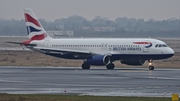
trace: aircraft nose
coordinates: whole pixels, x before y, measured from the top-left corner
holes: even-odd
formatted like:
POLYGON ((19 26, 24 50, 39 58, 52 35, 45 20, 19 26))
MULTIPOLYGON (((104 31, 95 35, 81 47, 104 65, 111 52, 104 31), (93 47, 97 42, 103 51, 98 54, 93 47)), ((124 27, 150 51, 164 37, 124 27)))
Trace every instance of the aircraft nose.
POLYGON ((173 49, 170 48, 170 53, 173 54, 175 53, 173 49))
POLYGON ((174 51, 173 49, 169 48, 168 53, 173 56, 175 52, 174 51))

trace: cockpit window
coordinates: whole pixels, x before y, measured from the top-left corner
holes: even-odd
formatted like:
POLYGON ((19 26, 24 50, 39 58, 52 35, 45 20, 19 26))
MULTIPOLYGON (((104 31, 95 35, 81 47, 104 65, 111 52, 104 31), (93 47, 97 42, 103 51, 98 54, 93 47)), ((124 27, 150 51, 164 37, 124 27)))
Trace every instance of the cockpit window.
POLYGON ((156 44, 155 47, 169 47, 165 44, 156 44))
POLYGON ((163 47, 167 47, 167 45, 163 44, 163 47))

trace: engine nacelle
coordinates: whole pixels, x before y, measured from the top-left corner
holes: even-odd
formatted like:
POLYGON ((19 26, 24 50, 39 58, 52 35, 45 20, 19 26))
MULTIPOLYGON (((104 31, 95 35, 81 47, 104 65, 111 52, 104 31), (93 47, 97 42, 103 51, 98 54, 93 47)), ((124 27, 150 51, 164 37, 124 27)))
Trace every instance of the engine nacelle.
POLYGON ((96 55, 92 56, 88 58, 87 57, 86 63, 88 63, 90 65, 102 66, 107 65, 110 63, 110 57, 107 55, 96 55))
POLYGON ((146 61, 144 60, 121 60, 120 62, 123 64, 135 66, 139 66, 144 64, 146 61))

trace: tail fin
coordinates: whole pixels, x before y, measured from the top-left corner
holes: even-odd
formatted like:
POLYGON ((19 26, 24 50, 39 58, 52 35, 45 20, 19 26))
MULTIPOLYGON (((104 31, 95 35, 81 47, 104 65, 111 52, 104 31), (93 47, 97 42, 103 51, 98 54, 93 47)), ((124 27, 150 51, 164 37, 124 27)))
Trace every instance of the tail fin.
POLYGON ((27 8, 28 9, 24 9, 24 13, 26 25, 29 39, 32 40, 41 40, 45 39, 48 35, 40 23, 35 15, 32 10, 27 8))

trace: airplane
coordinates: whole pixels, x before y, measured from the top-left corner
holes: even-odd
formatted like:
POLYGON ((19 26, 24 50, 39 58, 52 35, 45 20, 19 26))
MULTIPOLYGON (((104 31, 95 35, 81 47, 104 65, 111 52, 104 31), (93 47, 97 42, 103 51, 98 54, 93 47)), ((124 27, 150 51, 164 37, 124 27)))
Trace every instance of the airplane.
POLYGON ((166 43, 162 41, 157 39, 145 38, 69 38, 55 39, 49 36, 46 32, 41 24, 31 9, 27 8, 25 10, 24 8, 24 13, 27 31, 29 39, 22 42, 7 42, 10 43, 19 44, 24 46, 32 50, 48 55, 60 58, 69 59, 79 59, 84 61, 82 65, 82 69, 90 69, 91 64, 92 65, 97 66, 106 66, 107 69, 114 69, 115 65, 113 63, 114 61, 118 61, 123 64, 134 66, 144 65, 146 61, 149 62, 149 70, 154 70, 153 61, 155 60, 166 59, 172 57, 174 54, 174 50, 169 47, 168 47, 166 43))

